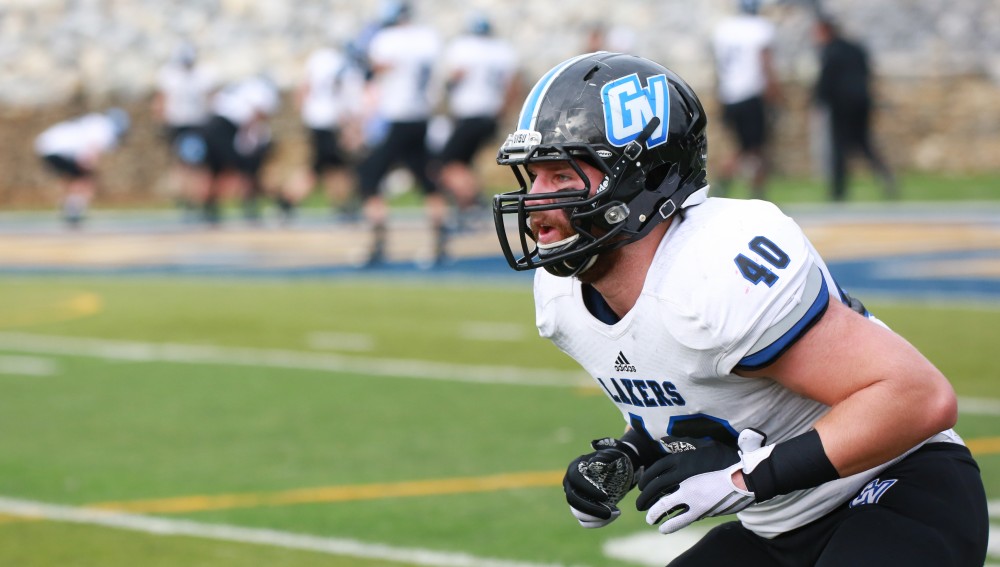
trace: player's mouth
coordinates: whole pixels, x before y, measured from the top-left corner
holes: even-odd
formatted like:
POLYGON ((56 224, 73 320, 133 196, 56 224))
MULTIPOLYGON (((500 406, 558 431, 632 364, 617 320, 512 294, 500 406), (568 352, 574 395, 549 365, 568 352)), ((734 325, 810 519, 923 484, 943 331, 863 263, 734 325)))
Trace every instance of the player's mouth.
POLYGON ((565 238, 565 236, 558 226, 540 214, 530 216, 528 224, 534 240, 540 244, 549 244, 557 242, 565 238))

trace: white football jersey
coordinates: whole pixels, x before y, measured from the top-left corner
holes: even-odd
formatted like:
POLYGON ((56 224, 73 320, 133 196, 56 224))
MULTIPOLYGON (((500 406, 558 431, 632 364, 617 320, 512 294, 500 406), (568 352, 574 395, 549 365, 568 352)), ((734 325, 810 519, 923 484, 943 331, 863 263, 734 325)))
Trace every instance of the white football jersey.
POLYGON ((215 114, 225 118, 237 126, 243 126, 254 120, 255 116, 259 113, 270 116, 276 112, 280 103, 280 95, 274 85, 270 82, 257 77, 252 77, 236 83, 230 84, 214 95, 212 102, 212 109, 215 114))
POLYGON ((374 67, 386 67, 377 76, 379 96, 379 115, 390 122, 420 121, 429 119, 433 106, 431 84, 433 68, 441 49, 440 40, 436 32, 426 27, 408 24, 387 27, 377 33, 372 40, 369 49, 369 59, 374 67))
MULTIPOLYGON (((749 426, 765 433, 770 445, 807 432, 830 407, 798 395, 771 380, 735 376, 734 369, 763 367, 774 361, 819 318, 830 297, 843 298, 826 266, 797 224, 768 202, 712 198, 677 215, 658 248, 636 306, 619 321, 610 325, 593 316, 584 303, 584 291, 578 279, 556 277, 537 269, 535 279, 536 320, 540 332, 583 366, 633 427, 644 429, 655 440, 667 435, 734 439, 749 426)), ((874 469, 754 505, 737 515, 744 525, 763 537, 773 537, 821 517, 853 496, 869 479, 891 463, 874 469)), ((959 440, 949 431, 934 440, 959 440)))
POLYGON ((725 104, 737 103, 763 94, 766 87, 766 77, 761 58, 762 52, 772 44, 775 33, 774 26, 763 17, 743 14, 725 20, 716 27, 713 40, 718 80, 718 99, 725 104))
POLYGON ((458 37, 450 43, 445 53, 444 62, 447 76, 458 74, 459 78, 449 94, 449 108, 452 116, 457 118, 480 117, 495 117, 502 109, 508 87, 517 69, 518 59, 516 52, 508 42, 494 37, 471 35, 458 37))
POLYGON ((75 160, 103 153, 113 149, 118 143, 114 122, 107 115, 100 113, 91 113, 80 117, 55 124, 41 133, 35 140, 35 151, 39 156, 56 155, 75 160))
POLYGON ((305 80, 308 86, 301 110, 302 121, 306 126, 316 129, 333 129, 339 126, 346 116, 358 112, 362 101, 364 86, 364 80, 359 70, 354 67, 344 55, 334 49, 324 48, 312 53, 306 64, 306 75, 305 80))
POLYGON ((217 85, 213 74, 200 65, 189 69, 174 63, 161 68, 157 78, 158 87, 163 97, 164 107, 163 106, 164 120, 169 126, 196 126, 206 123, 210 113, 210 95, 217 85))

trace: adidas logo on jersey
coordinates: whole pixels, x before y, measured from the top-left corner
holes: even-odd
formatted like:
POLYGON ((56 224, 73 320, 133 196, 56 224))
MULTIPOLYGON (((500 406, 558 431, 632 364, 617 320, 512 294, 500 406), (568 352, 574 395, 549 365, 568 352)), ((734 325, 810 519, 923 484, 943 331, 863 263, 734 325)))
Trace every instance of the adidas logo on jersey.
POLYGON ((615 372, 628 372, 635 373, 637 369, 632 365, 629 362, 622 352, 620 351, 618 356, 615 361, 615 372))

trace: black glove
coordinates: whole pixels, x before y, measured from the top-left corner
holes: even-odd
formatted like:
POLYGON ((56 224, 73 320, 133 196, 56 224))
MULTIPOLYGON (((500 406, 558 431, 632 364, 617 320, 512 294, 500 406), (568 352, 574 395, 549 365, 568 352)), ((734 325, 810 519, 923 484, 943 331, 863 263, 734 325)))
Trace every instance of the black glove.
POLYGON ((567 500, 574 515, 582 527, 589 528, 602 527, 610 523, 620 515, 617 505, 629 490, 635 486, 638 475, 642 471, 639 456, 633 446, 613 438, 595 439, 591 444, 595 451, 581 456, 571 462, 563 480, 563 485, 567 500))

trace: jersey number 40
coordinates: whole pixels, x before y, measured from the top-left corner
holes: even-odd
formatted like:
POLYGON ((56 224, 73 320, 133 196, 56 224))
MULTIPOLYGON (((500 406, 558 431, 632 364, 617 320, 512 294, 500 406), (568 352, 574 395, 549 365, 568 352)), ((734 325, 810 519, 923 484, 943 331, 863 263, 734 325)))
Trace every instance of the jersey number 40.
MULTIPOLYGON (((763 282, 769 287, 773 286, 780 277, 766 265, 758 262, 741 253, 734 258, 735 262, 744 278, 756 285, 763 282)), ((750 241, 748 249, 776 269, 785 269, 791 260, 788 255, 770 240, 763 236, 757 236, 750 241)))

